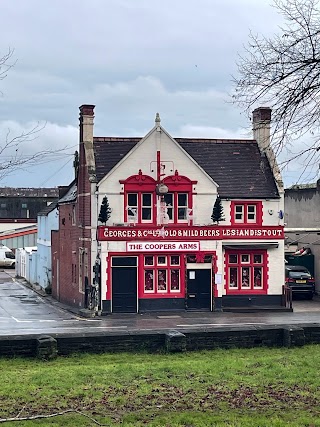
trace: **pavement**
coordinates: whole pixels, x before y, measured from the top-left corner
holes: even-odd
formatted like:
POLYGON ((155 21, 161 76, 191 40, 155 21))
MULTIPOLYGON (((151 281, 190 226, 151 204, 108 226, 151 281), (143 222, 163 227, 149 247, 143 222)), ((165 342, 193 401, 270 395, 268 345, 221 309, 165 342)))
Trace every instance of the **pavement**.
POLYGON ((14 278, 14 270, 0 271, 0 336, 22 334, 38 334, 86 332, 92 333, 106 331, 152 331, 177 330, 182 332, 191 329, 207 329, 223 327, 271 325, 275 326, 312 323, 320 325, 320 300, 318 296, 311 300, 298 299, 293 302, 294 312, 270 312, 248 313, 220 312, 166 312, 135 314, 114 314, 102 317, 88 318, 82 317, 80 312, 62 304, 40 290, 33 290, 25 280, 14 278))

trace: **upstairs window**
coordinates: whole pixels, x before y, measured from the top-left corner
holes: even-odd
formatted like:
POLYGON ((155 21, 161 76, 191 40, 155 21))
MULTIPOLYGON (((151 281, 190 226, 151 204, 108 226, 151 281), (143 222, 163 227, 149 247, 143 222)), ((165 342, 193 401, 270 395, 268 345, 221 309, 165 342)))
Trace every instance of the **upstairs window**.
POLYGON ((142 205, 141 212, 141 217, 142 221, 151 221, 153 216, 152 214, 153 212, 153 197, 152 193, 142 193, 141 196, 141 207, 142 205))
POLYGON ((126 208, 125 206, 126 213, 125 215, 127 222, 146 223, 153 222, 153 208, 155 203, 153 193, 136 192, 138 193, 127 193, 126 198, 126 208))
POLYGON ((171 176, 166 177, 162 182, 168 187, 169 192, 162 196, 157 196, 156 191, 157 182, 152 177, 144 175, 140 169, 138 175, 133 175, 119 183, 123 185, 124 203, 124 222, 128 223, 139 224, 149 223, 155 225, 184 223, 191 224, 193 219, 192 204, 193 185, 197 181, 192 181, 188 178, 184 176, 180 176, 177 171, 171 176))
POLYGON ((188 201, 188 193, 177 193, 177 214, 178 220, 185 220, 187 219, 188 201))
POLYGON ((166 177, 163 181, 165 185, 167 185, 169 189, 169 193, 164 196, 168 218, 168 223, 187 223, 192 225, 193 219, 193 187, 198 181, 192 181, 187 177, 179 175, 177 170, 174 175, 166 177))
POLYGON ((243 202, 231 201, 231 225, 262 225, 262 201, 253 202, 249 201, 243 202))
POLYGON ((124 186, 124 222, 133 224, 156 223, 156 207, 157 197, 155 192, 156 182, 151 176, 143 175, 141 170, 139 170, 139 174, 130 176, 128 179, 119 182, 124 186))
POLYGON ((127 206, 130 207, 130 212, 128 212, 128 215, 132 216, 134 212, 138 209, 138 193, 128 193, 127 196, 127 206))
POLYGON ((189 208, 189 202, 188 204, 189 194, 185 193, 175 192, 177 193, 167 193, 164 197, 164 201, 166 204, 166 208, 169 222, 177 223, 180 222, 186 222, 188 219, 188 213, 191 208, 189 208))

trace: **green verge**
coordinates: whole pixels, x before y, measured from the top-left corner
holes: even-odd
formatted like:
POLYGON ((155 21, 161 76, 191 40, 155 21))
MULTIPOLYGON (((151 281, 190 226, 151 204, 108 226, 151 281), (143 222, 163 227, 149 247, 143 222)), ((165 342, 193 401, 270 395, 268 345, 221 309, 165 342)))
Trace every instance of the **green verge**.
MULTIPOLYGON (((297 348, 265 348, 221 350, 172 354, 126 353, 94 355, 82 354, 69 357, 61 357, 49 362, 30 359, 0 359, 1 380, 0 395, 0 418, 21 417, 60 412, 69 409, 80 411, 107 426, 146 426, 185 427, 208 426, 251 427, 320 426, 320 377, 319 373, 320 345, 297 348)), ((95 425, 93 421, 75 412, 52 418, 37 420, 6 422, 4 426, 73 426, 82 427, 95 425)))

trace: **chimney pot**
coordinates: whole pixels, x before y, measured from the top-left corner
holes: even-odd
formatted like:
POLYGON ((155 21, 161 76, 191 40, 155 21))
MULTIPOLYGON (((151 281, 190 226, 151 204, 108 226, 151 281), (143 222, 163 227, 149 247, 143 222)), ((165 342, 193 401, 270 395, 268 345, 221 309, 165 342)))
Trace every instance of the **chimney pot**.
POLYGON ((259 107, 253 111, 253 117, 252 115, 253 121, 253 123, 255 123, 263 121, 271 121, 271 108, 267 107, 259 107))
POLYGON ((81 117, 82 116, 94 116, 94 111, 95 105, 84 104, 79 107, 81 117))

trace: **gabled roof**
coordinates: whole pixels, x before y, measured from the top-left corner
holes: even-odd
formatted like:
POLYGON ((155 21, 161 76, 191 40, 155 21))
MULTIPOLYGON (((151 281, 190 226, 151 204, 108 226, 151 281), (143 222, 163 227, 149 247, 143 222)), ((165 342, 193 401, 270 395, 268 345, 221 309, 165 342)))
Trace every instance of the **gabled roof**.
POLYGON ((94 150, 96 169, 96 175, 98 183, 108 172, 110 172, 113 168, 142 138, 134 138, 126 137, 122 138, 112 137, 108 138, 102 137, 94 137, 94 150))
MULTIPOLYGON (((278 198, 279 194, 277 188, 269 163, 265 155, 262 155, 255 140, 229 140, 182 138, 174 138, 178 143, 202 168, 219 186, 219 195, 223 198, 278 198)), ((142 138, 118 137, 94 137, 94 148, 97 180, 100 181, 142 138)))
POLYGON ((37 216, 46 216, 57 207, 58 199, 57 197, 55 200, 54 200, 48 205, 39 212, 38 212, 37 216))
POLYGON ((58 200, 58 204, 60 204, 72 202, 76 201, 77 197, 77 186, 74 180, 70 185, 68 191, 64 194, 65 195, 58 200))

